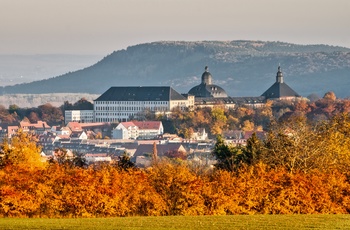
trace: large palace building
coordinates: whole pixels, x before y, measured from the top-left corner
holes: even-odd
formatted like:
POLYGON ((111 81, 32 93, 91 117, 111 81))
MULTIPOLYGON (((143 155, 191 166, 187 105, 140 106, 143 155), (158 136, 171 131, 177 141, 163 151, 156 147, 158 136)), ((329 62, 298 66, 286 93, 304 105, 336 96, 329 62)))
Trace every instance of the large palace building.
POLYGON ((173 108, 178 107, 183 110, 186 108, 193 108, 194 104, 194 96, 189 95, 185 96, 180 94, 172 88, 163 86, 165 87, 112 87, 95 100, 94 101, 94 106, 95 122, 108 122, 127 121, 132 118, 136 118, 146 110, 153 112, 161 112, 163 113, 171 111, 173 108))
POLYGON ((180 94, 169 86, 162 86, 158 87, 154 86, 140 87, 112 87, 94 101, 94 107, 93 111, 84 111, 90 115, 85 120, 79 119, 82 116, 75 116, 72 111, 65 111, 66 116, 65 119, 66 124, 70 121, 87 122, 91 121, 91 114, 93 114, 93 122, 120 122, 138 118, 146 111, 157 113, 168 113, 174 108, 178 107, 182 110, 188 109, 192 109, 196 107, 206 107, 223 106, 227 108, 233 108, 238 105, 245 105, 253 107, 263 107, 267 100, 298 100, 302 98, 283 81, 283 74, 279 66, 275 83, 260 96, 254 97, 232 97, 228 96, 224 89, 217 85, 213 84, 213 77, 206 66, 201 78, 201 83, 189 90, 188 94, 180 94))

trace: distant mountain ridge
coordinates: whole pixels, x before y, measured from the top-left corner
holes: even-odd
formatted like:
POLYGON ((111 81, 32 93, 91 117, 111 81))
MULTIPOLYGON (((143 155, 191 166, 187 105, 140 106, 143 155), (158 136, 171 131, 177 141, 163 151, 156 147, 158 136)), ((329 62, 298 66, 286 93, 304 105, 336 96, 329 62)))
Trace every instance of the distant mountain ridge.
POLYGON ((148 43, 131 46, 124 50, 115 51, 97 63, 84 69, 48 79, 22 84, 0 88, 1 94, 30 93, 82 93, 101 94, 112 86, 171 86, 180 93, 187 93, 189 89, 200 83, 200 79, 205 66, 209 66, 209 70, 212 74, 214 83, 223 87, 230 96, 259 96, 270 86, 274 83, 278 65, 280 64, 285 78, 285 82, 301 95, 306 96, 315 92, 321 96, 328 91, 334 91, 338 97, 350 97, 350 48, 324 45, 299 45, 281 42, 249 41, 239 41, 203 41, 199 42, 169 41, 148 43))

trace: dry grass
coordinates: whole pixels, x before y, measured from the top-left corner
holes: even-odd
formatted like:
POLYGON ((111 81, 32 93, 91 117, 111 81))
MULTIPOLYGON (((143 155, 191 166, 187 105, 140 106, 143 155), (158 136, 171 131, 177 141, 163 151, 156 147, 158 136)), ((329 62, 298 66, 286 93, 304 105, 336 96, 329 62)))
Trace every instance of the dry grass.
POLYGON ((239 215, 234 216, 178 216, 156 217, 136 217, 114 218, 96 218, 86 219, 82 218, 76 219, 38 219, 6 218, 0 219, 0 229, 202 229, 200 230, 208 229, 212 230, 217 229, 350 229, 350 215, 253 215, 249 216, 239 215))

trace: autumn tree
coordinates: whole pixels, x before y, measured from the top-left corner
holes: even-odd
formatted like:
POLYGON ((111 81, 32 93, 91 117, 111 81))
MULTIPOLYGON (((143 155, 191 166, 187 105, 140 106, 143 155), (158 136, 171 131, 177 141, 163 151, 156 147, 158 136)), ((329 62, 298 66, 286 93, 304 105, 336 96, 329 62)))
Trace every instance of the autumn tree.
POLYGON ((19 106, 15 105, 17 104, 11 104, 13 105, 9 105, 9 107, 8 111, 10 114, 17 113, 18 114, 20 109, 19 106))
POLYGON ((335 101, 336 100, 336 96, 334 92, 332 91, 330 91, 326 93, 325 94, 323 98, 327 100, 335 101))
POLYGON ((38 108, 40 112, 42 120, 48 122, 48 124, 60 124, 64 119, 61 109, 60 109, 57 107, 53 106, 49 103, 45 103, 47 104, 41 105, 38 108))
POLYGON ((32 169, 38 167, 44 167, 45 164, 40 154, 41 148, 37 146, 35 137, 32 135, 24 132, 20 129, 15 135, 13 135, 11 139, 5 139, 1 145, 1 149, 2 155, 1 160, 1 164, 4 168, 4 166, 11 165, 21 167, 31 168, 32 169))
POLYGON ((186 152, 175 150, 171 150, 173 151, 166 151, 168 152, 164 153, 164 156, 169 158, 172 159, 177 159, 186 160, 187 158, 186 152))
POLYGON ((311 123, 303 116, 290 117, 288 120, 274 124, 269 131, 265 143, 264 161, 268 165, 272 167, 284 167, 291 173, 302 170, 305 174, 313 170, 326 171, 330 171, 341 168, 344 170, 344 165, 349 165, 350 153, 349 147, 350 143, 349 133, 350 123, 348 116, 344 114, 333 117, 330 121, 323 121, 315 124, 311 123))
POLYGON ((97 132, 95 136, 95 139, 102 139, 103 137, 102 138, 102 133, 101 132, 97 132))
POLYGON ((29 121, 32 123, 38 123, 36 122, 40 120, 40 119, 37 112, 33 111, 31 111, 28 117, 29 121))
POLYGON ((212 135, 221 135, 223 130, 226 128, 227 117, 226 116, 222 107, 214 107, 213 109, 212 107, 211 115, 213 123, 210 131, 212 135))
POLYGON ((4 106, 0 105, 0 119, 1 123, 7 123, 7 124, 15 122, 16 120, 17 115, 14 116, 8 112, 8 111, 4 106))
POLYGON ((243 123, 243 125, 241 129, 244 131, 253 131, 254 129, 254 122, 247 120, 246 119, 243 123))

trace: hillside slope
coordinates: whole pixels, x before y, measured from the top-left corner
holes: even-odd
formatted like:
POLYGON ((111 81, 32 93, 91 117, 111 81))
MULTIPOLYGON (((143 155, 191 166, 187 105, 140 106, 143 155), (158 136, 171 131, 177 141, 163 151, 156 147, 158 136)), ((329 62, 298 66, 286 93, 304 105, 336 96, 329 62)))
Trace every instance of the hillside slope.
POLYGON ((204 41, 202 42, 157 42, 137 45, 129 47, 125 50, 115 51, 94 65, 81 70, 44 80, 0 88, 1 94, 30 93, 88 93, 101 94, 111 86, 141 86, 158 85, 171 86, 181 93, 187 93, 189 89, 200 83, 200 77, 204 70, 204 66, 208 65, 215 84, 222 86, 230 96, 259 96, 274 82, 278 65, 280 64, 285 77, 285 82, 301 95, 306 96, 314 92, 322 96, 326 92, 332 90, 340 97, 350 96, 350 49, 346 48, 323 45, 301 45, 279 42, 247 41, 204 41))

